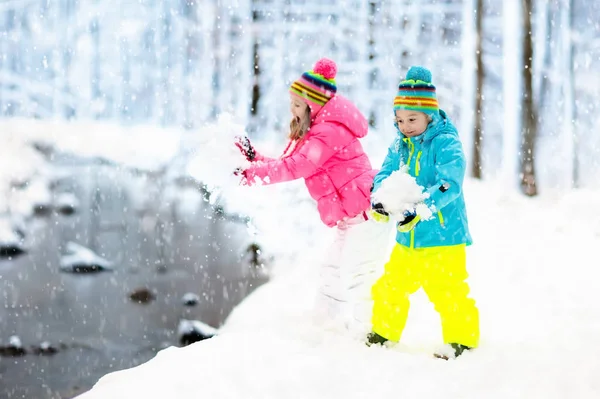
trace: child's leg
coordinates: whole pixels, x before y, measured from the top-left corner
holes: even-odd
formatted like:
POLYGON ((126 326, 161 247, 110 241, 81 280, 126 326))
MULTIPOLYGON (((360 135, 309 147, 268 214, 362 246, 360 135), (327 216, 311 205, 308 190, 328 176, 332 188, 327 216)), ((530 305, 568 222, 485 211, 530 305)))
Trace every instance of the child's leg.
POLYGON ((346 238, 343 250, 343 262, 341 268, 341 275, 343 287, 346 293, 345 316, 350 330, 358 336, 364 336, 371 328, 371 319, 373 304, 371 296, 371 290, 374 283, 383 273, 383 266, 386 261, 394 242, 394 236, 395 230, 392 224, 379 223, 373 220, 368 220, 361 223, 348 226, 346 230, 346 238))
POLYGON ((336 318, 340 318, 341 314, 342 305, 346 300, 343 290, 341 278, 341 269, 343 262, 343 250, 345 246, 346 236, 346 232, 339 229, 335 229, 333 240, 326 250, 325 259, 321 262, 319 270, 319 285, 315 305, 315 310, 316 322, 319 324, 332 324, 336 318))
POLYGON ((407 320, 409 308, 409 295, 414 293, 420 288, 421 274, 420 266, 414 256, 414 250, 397 244, 394 248, 389 260, 386 264, 384 274, 373 286, 372 293, 374 304, 373 308, 372 327, 374 332, 391 341, 399 341, 407 320))
POLYGON ((464 244, 455 246, 441 247, 427 249, 422 249, 424 258, 423 281, 424 290, 440 315, 441 319, 444 342, 461 344, 473 348, 478 346, 479 336, 479 314, 474 300, 468 297, 469 287, 466 281, 468 274, 466 268, 466 253, 464 244))

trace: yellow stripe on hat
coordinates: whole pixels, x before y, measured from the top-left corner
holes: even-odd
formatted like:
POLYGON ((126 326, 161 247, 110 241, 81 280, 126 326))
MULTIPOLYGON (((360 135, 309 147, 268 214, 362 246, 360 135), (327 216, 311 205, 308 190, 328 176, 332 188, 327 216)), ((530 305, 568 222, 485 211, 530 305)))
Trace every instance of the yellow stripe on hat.
POLYGON ((416 105, 433 106, 437 106, 438 102, 436 100, 426 99, 428 100, 423 99, 423 100, 408 99, 397 97, 394 100, 394 104, 397 105, 416 105))
POLYGON ((314 90, 295 81, 295 82, 292 83, 291 87, 297 91, 301 93, 305 93, 309 96, 315 99, 323 102, 327 102, 330 98, 317 91, 314 90))
POLYGON ((438 104, 436 103, 415 102, 394 101, 394 106, 397 107, 419 107, 434 108, 438 108, 438 104))

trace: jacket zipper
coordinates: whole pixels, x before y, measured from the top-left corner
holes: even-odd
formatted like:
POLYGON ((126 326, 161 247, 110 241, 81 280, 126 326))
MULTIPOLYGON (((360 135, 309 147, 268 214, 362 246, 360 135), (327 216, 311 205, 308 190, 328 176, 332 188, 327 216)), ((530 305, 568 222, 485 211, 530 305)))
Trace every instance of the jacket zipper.
POLYGON ((408 170, 410 174, 410 165, 414 151, 414 144, 408 138, 406 139, 405 139, 408 145, 409 149, 409 154, 407 162, 408 170))
MULTIPOLYGON (((409 147, 408 167, 409 175, 410 173, 410 165, 412 158, 414 154, 415 146, 411 140, 407 138, 406 141, 409 147)), ((418 151, 415 162, 415 177, 419 175, 420 169, 419 162, 422 151, 418 151)), ((410 232, 410 248, 413 249, 415 244, 414 227, 410 232)))

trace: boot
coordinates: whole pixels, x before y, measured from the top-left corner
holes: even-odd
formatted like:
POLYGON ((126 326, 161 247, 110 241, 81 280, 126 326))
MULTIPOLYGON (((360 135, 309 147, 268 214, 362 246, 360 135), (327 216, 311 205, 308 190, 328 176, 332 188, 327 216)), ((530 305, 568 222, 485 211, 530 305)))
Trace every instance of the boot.
POLYGON ((388 339, 380 335, 375 332, 372 332, 367 335, 367 340, 366 345, 370 346, 374 344, 379 344, 381 345, 388 341, 388 339))
POLYGON ((441 353, 442 351, 438 352, 434 354, 434 357, 446 360, 453 359, 454 359, 461 355, 465 350, 469 350, 473 348, 460 344, 455 343, 451 343, 449 344, 452 353, 448 354, 449 353, 441 353))

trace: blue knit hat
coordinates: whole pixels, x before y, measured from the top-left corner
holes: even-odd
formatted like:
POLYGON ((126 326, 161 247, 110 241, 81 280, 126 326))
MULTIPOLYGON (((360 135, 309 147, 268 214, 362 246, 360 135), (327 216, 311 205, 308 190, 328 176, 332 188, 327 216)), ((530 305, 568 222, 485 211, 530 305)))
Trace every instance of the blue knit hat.
POLYGON ((397 95, 394 99, 394 112, 397 110, 410 110, 422 112, 431 115, 438 113, 439 109, 436 94, 436 89, 432 83, 432 74, 428 69, 418 66, 411 66, 406 75, 406 79, 400 82, 397 95))

